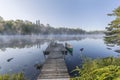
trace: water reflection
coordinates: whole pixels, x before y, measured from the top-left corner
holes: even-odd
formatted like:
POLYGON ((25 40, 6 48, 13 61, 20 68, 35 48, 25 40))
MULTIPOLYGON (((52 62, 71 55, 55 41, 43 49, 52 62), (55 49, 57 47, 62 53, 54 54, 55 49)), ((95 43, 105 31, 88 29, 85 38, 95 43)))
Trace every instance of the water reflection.
POLYGON ((93 58, 91 59, 100 58, 111 56, 117 57, 119 54, 119 53, 113 51, 115 50, 119 47, 116 46, 107 48, 108 47, 105 43, 104 45, 104 41, 103 39, 105 38, 86 38, 84 39, 80 41, 75 41, 77 40, 71 41, 67 41, 67 43, 70 43, 73 47, 73 54, 72 56, 68 54, 65 59, 66 59, 66 61, 69 73, 71 76, 77 76, 73 73, 70 72, 74 69, 75 69, 76 65, 77 66, 81 67, 83 58, 82 54, 83 55, 86 57, 93 58))
POLYGON ((60 36, 47 36, 47 35, 43 37, 44 36, 36 36, 0 36, 0 42, 1 40, 0 47, 0 74, 10 73, 10 74, 14 73, 23 72, 28 79, 33 80, 39 75, 41 66, 43 65, 47 57, 47 55, 43 55, 45 54, 43 52, 51 41, 52 40, 65 44, 66 42, 71 44, 73 47, 73 51, 71 54, 69 51, 67 55, 65 55, 65 59, 68 69, 70 75, 73 76, 75 76, 70 72, 77 66, 81 66, 82 62, 82 58, 81 56, 82 54, 88 56, 86 57, 94 58, 101 57, 114 56, 118 56, 118 53, 114 52, 117 46, 112 47, 108 47, 105 43, 104 45, 103 36, 99 35, 95 36, 91 35, 88 36, 82 35, 60 36))
POLYGON ((51 41, 51 40, 62 41, 68 41, 78 39, 76 40, 81 40, 84 38, 78 37, 78 38, 73 36, 71 37, 72 36, 63 37, 63 38, 59 36, 55 36, 50 38, 51 37, 45 36, 47 37, 38 36, 34 37, 36 36, 0 36, 0 42, 1 40, 0 47, 0 74, 4 74, 8 73, 10 74, 14 73, 23 72, 28 79, 32 80, 36 78, 40 72, 40 69, 41 67, 44 63, 47 57, 47 55, 44 55, 43 52, 46 48, 47 46, 51 41))
POLYGON ((103 35, 102 36, 100 35, 95 36, 91 35, 87 36, 89 35, 84 36, 86 35, 67 35, 59 36, 61 35, 56 35, 52 36, 54 35, 50 36, 46 35, 47 36, 41 36, 37 35, 39 36, 33 35, 35 36, 28 36, 30 35, 26 36, 20 36, 22 35, 17 36, 0 36, 0 49, 3 51, 7 50, 4 48, 9 48, 7 47, 12 48, 22 48, 29 47, 27 48, 32 47, 36 45, 37 45, 37 48, 41 48, 41 44, 42 45, 47 42, 51 42, 51 40, 62 41, 67 41, 76 40, 77 41, 82 40, 86 38, 90 38, 97 39, 102 37, 103 35))
POLYGON ((18 40, 11 40, 8 42, 7 43, 3 41, 2 43, 1 41, 0 48, 3 52, 4 51, 7 49, 4 49, 9 47, 10 48, 23 48, 27 47, 28 48, 32 47, 36 45, 38 47, 36 48, 41 48, 41 45, 45 43, 45 42, 49 42, 49 40, 40 40, 42 39, 33 41, 31 40, 27 40, 22 39, 18 40))

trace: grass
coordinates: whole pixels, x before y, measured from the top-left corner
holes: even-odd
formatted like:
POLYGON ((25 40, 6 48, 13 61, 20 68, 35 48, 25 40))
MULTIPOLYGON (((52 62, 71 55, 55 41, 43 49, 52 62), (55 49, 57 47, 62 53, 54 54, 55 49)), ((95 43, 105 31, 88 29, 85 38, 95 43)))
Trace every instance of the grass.
POLYGON ((0 75, 0 80, 27 80, 25 77, 23 73, 17 73, 19 74, 14 74, 10 75, 8 74, 0 75))

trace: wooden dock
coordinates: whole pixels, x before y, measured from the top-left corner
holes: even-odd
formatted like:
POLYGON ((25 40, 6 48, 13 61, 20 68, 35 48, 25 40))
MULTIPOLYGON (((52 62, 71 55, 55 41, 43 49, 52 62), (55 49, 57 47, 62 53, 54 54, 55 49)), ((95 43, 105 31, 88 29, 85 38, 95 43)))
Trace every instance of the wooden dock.
POLYGON ((46 61, 41 70, 41 72, 37 79, 38 80, 69 80, 70 77, 68 73, 64 58, 65 54, 63 54, 67 51, 66 50, 63 44, 53 43, 54 44, 51 43, 47 48, 45 51, 46 54, 47 52, 48 56, 48 57, 46 61))

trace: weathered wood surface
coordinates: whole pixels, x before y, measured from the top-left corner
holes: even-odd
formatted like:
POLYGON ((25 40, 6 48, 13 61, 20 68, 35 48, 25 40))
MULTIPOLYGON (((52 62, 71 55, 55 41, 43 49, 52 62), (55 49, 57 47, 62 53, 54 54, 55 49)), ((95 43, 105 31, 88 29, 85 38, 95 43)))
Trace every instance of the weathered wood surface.
POLYGON ((46 49, 44 52, 47 53, 53 52, 57 51, 66 53, 67 50, 65 48, 63 44, 59 44, 55 43, 57 44, 52 45, 54 44, 50 44, 46 49))
POLYGON ((53 45, 49 45, 47 49, 45 50, 50 52, 49 53, 49 54, 47 59, 41 70, 41 71, 40 75, 39 75, 37 80, 69 80, 69 76, 66 65, 64 59, 64 54, 62 54, 62 51, 66 51, 65 46, 64 48, 63 44, 57 44, 53 45))

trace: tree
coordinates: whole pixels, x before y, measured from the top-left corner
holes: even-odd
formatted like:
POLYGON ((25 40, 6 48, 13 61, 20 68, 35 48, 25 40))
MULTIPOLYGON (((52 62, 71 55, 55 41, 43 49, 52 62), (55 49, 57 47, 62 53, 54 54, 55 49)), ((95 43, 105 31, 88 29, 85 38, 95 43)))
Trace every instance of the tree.
POLYGON ((38 19, 37 24, 30 22, 32 21, 24 20, 26 21, 20 20, 18 19, 14 21, 15 20, 6 20, 8 21, 4 20, 0 15, 0 34, 7 34, 11 35, 16 34, 25 34, 23 35, 30 34, 83 34, 86 32, 84 30, 80 29, 66 28, 61 28, 63 27, 59 28, 55 28, 50 25, 51 24, 43 25, 45 24, 40 24, 40 22, 38 19))
POLYGON ((120 6, 114 10, 113 9, 113 13, 108 15, 108 16, 112 16, 116 17, 115 20, 111 21, 111 22, 109 25, 108 23, 109 27, 106 27, 107 31, 106 30, 106 35, 105 39, 106 43, 115 44, 120 45, 120 6))

